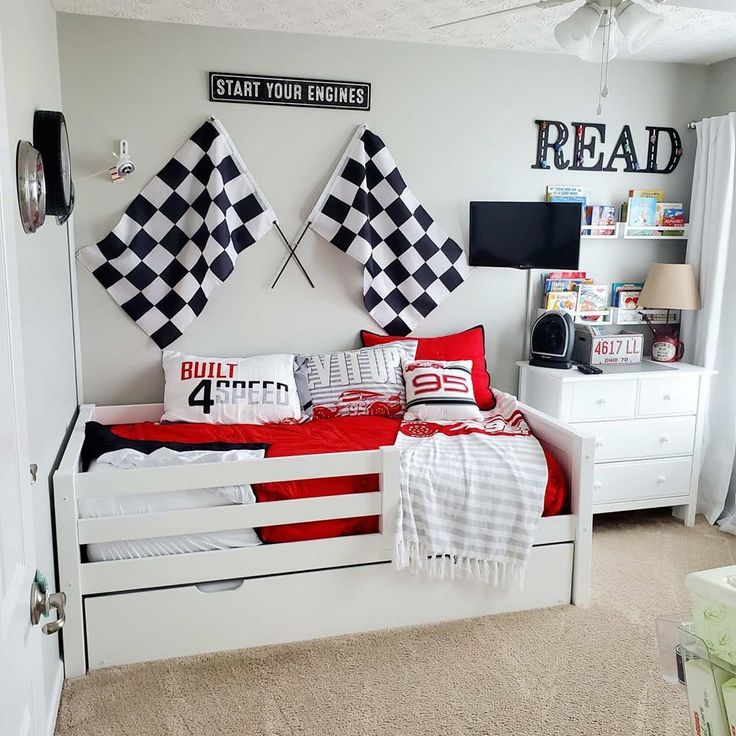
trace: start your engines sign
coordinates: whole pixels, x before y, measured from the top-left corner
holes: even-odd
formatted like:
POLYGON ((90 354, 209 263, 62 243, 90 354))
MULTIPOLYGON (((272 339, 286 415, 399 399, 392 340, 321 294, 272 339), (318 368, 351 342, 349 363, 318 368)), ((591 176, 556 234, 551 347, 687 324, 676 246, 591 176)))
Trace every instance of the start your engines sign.
POLYGON ((370 110, 371 90, 370 83, 267 76, 209 72, 209 100, 215 102, 226 102, 360 110, 370 110))

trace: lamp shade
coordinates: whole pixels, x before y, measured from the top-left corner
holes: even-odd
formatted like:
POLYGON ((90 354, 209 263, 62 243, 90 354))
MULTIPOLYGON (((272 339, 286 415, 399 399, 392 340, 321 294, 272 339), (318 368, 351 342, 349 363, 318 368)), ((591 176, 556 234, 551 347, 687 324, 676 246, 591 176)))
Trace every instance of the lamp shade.
POLYGON ((701 305, 696 276, 691 264, 672 264, 656 263, 651 266, 643 289, 639 297, 638 306, 644 308, 691 310, 700 309, 701 305))
POLYGON ((586 4, 574 11, 571 16, 557 25, 554 30, 555 38, 563 49, 570 53, 579 55, 589 49, 594 35, 600 23, 602 11, 596 2, 586 2, 586 4))
POLYGON ((665 21, 663 17, 650 11, 631 0, 624 0, 616 9, 615 16, 620 30, 626 41, 631 52, 635 53, 643 49, 659 35, 665 26, 665 21))

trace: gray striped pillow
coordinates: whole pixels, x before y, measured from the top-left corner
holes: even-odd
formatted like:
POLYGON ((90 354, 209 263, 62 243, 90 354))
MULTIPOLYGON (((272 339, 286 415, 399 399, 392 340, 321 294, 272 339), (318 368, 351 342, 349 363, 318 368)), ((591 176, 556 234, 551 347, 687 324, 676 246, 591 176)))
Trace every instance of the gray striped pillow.
POLYGON ((401 341, 375 347, 298 357, 306 359, 308 385, 312 400, 312 414, 314 418, 328 418, 340 416, 393 416, 403 414, 406 403, 406 394, 403 373, 403 364, 413 360, 416 352, 417 341, 401 341))

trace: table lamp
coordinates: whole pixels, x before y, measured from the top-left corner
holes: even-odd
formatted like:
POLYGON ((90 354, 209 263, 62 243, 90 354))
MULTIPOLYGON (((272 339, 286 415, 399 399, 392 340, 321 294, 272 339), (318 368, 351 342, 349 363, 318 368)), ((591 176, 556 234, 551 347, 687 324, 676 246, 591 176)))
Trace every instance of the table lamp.
POLYGON ((684 345, 679 339, 679 325, 669 325, 669 310, 693 310, 700 309, 701 305, 696 276, 691 264, 653 263, 650 269, 638 301, 638 308, 667 309, 666 325, 654 326, 647 315, 642 313, 653 334, 652 360, 660 362, 674 362, 681 359, 684 351, 684 345))

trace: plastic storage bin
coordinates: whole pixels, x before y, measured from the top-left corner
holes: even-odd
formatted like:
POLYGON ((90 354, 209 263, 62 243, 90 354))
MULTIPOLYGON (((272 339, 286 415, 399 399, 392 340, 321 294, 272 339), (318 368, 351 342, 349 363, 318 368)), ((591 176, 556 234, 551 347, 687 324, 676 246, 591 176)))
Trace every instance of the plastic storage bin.
POLYGON ((669 683, 679 685, 686 689, 690 724, 692 736, 730 736, 736 732, 736 666, 712 656, 703 640, 693 633, 693 625, 680 616, 657 619, 656 624, 657 640, 664 679, 669 683))
POLYGON ((685 579, 685 585, 691 597, 693 608, 693 632, 703 640, 712 655, 731 664, 736 666, 736 566, 729 566, 688 574, 685 579))

